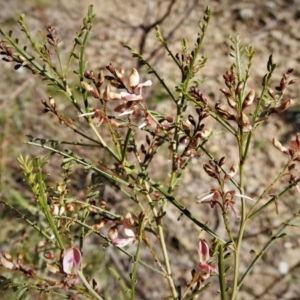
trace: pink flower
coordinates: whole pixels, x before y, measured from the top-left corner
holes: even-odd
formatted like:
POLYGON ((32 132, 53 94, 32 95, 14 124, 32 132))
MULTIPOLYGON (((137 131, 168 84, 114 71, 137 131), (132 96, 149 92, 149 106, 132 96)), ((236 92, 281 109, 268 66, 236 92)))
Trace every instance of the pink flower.
POLYGON ((205 240, 200 238, 198 246, 199 260, 199 269, 200 273, 199 280, 202 281, 203 281, 210 277, 211 274, 217 274, 218 272, 216 268, 210 264, 210 258, 209 247, 205 240))
MULTIPOLYGON (((115 246, 119 247, 123 247, 131 243, 134 243, 136 239, 136 237, 134 231, 133 232, 134 226, 134 221, 130 213, 127 213, 124 219, 123 220, 122 225, 124 233, 127 237, 128 238, 117 238, 117 234, 114 235, 112 239, 112 244, 115 246)), ((109 229, 109 233, 112 229, 113 228, 115 228, 115 225, 109 229)), ((108 234, 109 236, 111 235, 109 234, 108 234)))
POLYGON ((81 253, 77 248, 73 247, 74 248, 70 248, 65 252, 62 263, 63 269, 63 271, 67 274, 76 274, 79 269, 81 260, 81 253))
POLYGON ((240 194, 233 190, 227 191, 224 195, 222 200, 221 193, 222 192, 216 189, 213 189, 209 192, 204 194, 197 197, 198 198, 197 203, 209 203, 212 208, 214 208, 217 204, 221 207, 227 208, 225 209, 231 208, 237 218, 239 219, 240 217, 237 212, 235 207, 235 203, 234 199, 235 197, 249 200, 254 201, 254 199, 249 197, 245 195, 240 194))

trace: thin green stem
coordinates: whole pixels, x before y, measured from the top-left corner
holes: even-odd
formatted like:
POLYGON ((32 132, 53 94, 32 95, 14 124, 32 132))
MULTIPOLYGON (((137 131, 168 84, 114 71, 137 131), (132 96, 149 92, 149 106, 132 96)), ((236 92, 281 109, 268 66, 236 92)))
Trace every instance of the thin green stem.
POLYGON ((142 238, 144 227, 145 214, 140 217, 139 223, 139 227, 137 239, 138 243, 137 244, 136 251, 134 256, 133 265, 132 271, 130 275, 131 279, 131 299, 134 300, 135 298, 135 289, 137 282, 137 271, 139 264, 139 259, 141 251, 142 239, 142 238))
POLYGON ((242 276, 238 283, 238 287, 236 288, 240 289, 245 279, 249 273, 250 273, 257 262, 264 254, 275 241, 279 238, 283 237, 283 235, 285 231, 288 226, 294 226, 295 220, 296 222, 299 218, 299 211, 293 218, 286 222, 284 224, 270 239, 265 245, 262 249, 256 256, 250 264, 246 271, 245 272, 242 276))
MULTIPOLYGON (((174 298, 175 299, 179 298, 178 297, 177 291, 171 274, 171 269, 168 254, 167 248, 166 246, 164 234, 162 222, 162 216, 158 215, 158 214, 151 198, 149 194, 147 193, 146 197, 148 201, 154 215, 157 226, 158 235, 162 252, 163 253, 164 261, 166 269, 166 273, 165 275, 169 285, 169 287, 174 298)), ((145 186, 147 191, 149 190, 149 186, 146 182, 145 186)))
POLYGON ((104 300, 92 287, 88 282, 82 272, 83 271, 78 271, 77 274, 78 276, 82 281, 84 285, 92 296, 99 300, 104 300))
POLYGON ((10 209, 17 213, 17 214, 20 218, 24 219, 26 223, 27 223, 36 230, 50 242, 54 244, 55 244, 55 242, 47 232, 45 232, 45 230, 39 227, 36 223, 29 220, 25 214, 20 212, 20 211, 8 203, 4 201, 0 200, 0 203, 2 203, 10 209))
POLYGON ((89 124, 91 128, 99 140, 105 150, 112 155, 113 158, 118 162, 120 162, 120 159, 117 154, 115 154, 113 150, 107 145, 100 134, 98 130, 93 123, 92 120, 89 120, 89 124))
POLYGON ((57 242, 60 249, 64 249, 64 245, 51 213, 48 205, 44 182, 42 176, 42 171, 38 161, 37 159, 38 167, 37 179, 39 188, 39 193, 38 198, 39 204, 46 218, 51 229, 52 230, 57 242))
POLYGON ((221 298, 222 300, 226 300, 227 299, 226 286, 225 276, 226 276, 225 270, 224 253, 224 245, 220 244, 218 246, 218 269, 219 275, 218 273, 219 278, 220 288, 221 298))
MULTIPOLYGON (((130 188, 138 192, 144 193, 144 190, 141 188, 128 182, 117 175, 108 174, 108 173, 88 163, 79 157, 75 157, 65 152, 61 151, 49 146, 37 143, 31 142, 27 142, 27 144, 37 146, 49 150, 54 153, 56 153, 64 157, 74 161, 88 168, 93 170, 97 173, 100 174, 112 182, 117 183, 130 188)), ((147 178, 147 181, 153 189, 158 191, 171 203, 176 207, 188 218, 199 227, 201 228, 209 234, 214 237, 222 243, 227 243, 221 238, 212 230, 206 225, 201 222, 185 207, 181 204, 170 194, 159 184, 155 182, 149 178, 147 178)))
MULTIPOLYGON (((248 218, 251 219, 254 214, 254 212, 259 211, 259 210, 256 210, 257 207, 260 202, 269 192, 282 177, 286 172, 290 164, 290 159, 286 164, 282 170, 275 178, 272 182, 263 192, 258 198, 255 203, 252 207, 248 213, 248 218)), ((264 207, 264 208, 268 206, 269 205, 265 205, 270 202, 269 201, 273 202, 271 198, 267 203, 260 208, 260 210, 264 207)))
MULTIPOLYGON (((70 221, 71 223, 75 223, 86 228, 90 232, 95 234, 99 236, 108 243, 112 245, 110 240, 104 235, 100 232, 96 230, 94 230, 92 226, 90 226, 87 224, 80 221, 80 220, 65 216, 56 216, 56 219, 62 219, 70 221)), ((138 259, 138 263, 144 267, 161 276, 165 276, 165 273, 158 270, 154 268, 140 259, 138 259)), ((132 260, 134 260, 134 256, 122 248, 115 246, 114 247, 127 256, 132 260)))
POLYGON ((265 210, 265 208, 272 204, 278 199, 280 198, 290 190, 294 187, 297 186, 300 181, 300 178, 299 178, 296 180, 288 186, 282 191, 276 195, 275 195, 267 202, 262 206, 256 210, 254 211, 250 211, 252 212, 248 214, 248 219, 251 219, 255 217, 259 214, 265 210))

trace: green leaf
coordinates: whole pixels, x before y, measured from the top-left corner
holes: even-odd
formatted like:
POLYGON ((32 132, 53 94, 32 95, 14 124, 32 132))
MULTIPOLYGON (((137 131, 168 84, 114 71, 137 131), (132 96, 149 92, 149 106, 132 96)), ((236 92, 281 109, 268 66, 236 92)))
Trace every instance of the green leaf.
POLYGON ((21 299, 24 294, 28 289, 27 287, 26 287, 22 289, 18 294, 16 299, 18 300, 21 299))

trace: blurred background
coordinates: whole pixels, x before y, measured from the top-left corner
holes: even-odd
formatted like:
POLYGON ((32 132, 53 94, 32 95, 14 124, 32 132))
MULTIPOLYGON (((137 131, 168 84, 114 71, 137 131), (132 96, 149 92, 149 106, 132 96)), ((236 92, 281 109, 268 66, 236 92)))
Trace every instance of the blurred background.
MULTIPOLYGON (((123 46, 128 45, 144 56, 155 68, 173 90, 180 80, 180 74, 155 36, 155 26, 159 25, 163 35, 174 53, 181 51, 181 38, 186 38, 191 50, 197 37, 198 25, 206 6, 210 6, 212 13, 211 20, 201 53, 208 55, 209 59, 205 67, 199 74, 199 78, 203 83, 200 88, 211 103, 224 100, 218 89, 224 87, 223 75, 233 62, 229 55, 230 49, 229 36, 240 35, 243 45, 252 45, 256 51, 249 84, 259 95, 262 78, 266 72, 266 66, 270 53, 278 65, 271 83, 274 88, 288 68, 295 68, 294 76, 299 82, 300 42, 300 0, 253 1, 147 0, 136 1, 132 0, 89 1, 1 0, 0 5, 0 26, 7 31, 11 30, 24 41, 17 22, 21 13, 25 14, 28 28, 33 36, 45 35, 47 25, 54 25, 61 40, 61 53, 68 53, 72 46, 74 34, 79 28, 90 4, 94 5, 95 19, 92 36, 86 53, 90 68, 98 71, 111 63, 117 68, 124 68, 128 73, 132 67, 138 68, 142 78, 154 80, 154 86, 147 96, 148 106, 163 113, 172 113, 168 97, 152 75, 147 75, 147 69, 139 64, 123 46)), ((33 199, 24 182, 16 158, 19 153, 35 156, 46 152, 24 144, 26 136, 47 137, 59 136, 63 139, 70 133, 55 120, 41 113, 43 108, 39 99, 55 96, 59 103, 59 96, 38 78, 21 69, 15 73, 12 65, 2 61, 0 88, 0 197, 25 209, 27 203, 32 203, 33 199)), ((300 276, 299 233, 290 230, 288 238, 275 244, 246 282, 240 299, 300 299, 299 280, 300 276), (288 265, 287 271, 281 271, 280 266, 288 265)), ((300 86, 298 82, 290 88, 285 98, 292 98, 298 101, 292 109, 267 122, 259 130, 246 168, 247 178, 246 194, 254 197, 263 191, 283 165, 286 159, 271 144, 272 137, 276 137, 285 144, 300 131, 300 109, 299 102, 300 86)), ((170 246, 174 277, 179 284, 184 285, 190 278, 190 270, 197 267, 197 229, 187 221, 177 222, 178 212, 170 207, 165 221, 169 224, 167 240, 170 246)), ((204 223, 208 222, 220 235, 224 231, 219 212, 195 203, 196 197, 214 188, 209 177, 203 173, 202 165, 209 159, 204 157, 193 160, 190 169, 185 175, 177 192, 177 198, 191 209, 204 223)), ((274 207, 270 208, 270 212, 257 220, 246 233, 245 254, 245 264, 251 260, 250 249, 260 250, 257 245, 267 240, 268 234, 279 226, 300 204, 299 196, 292 192, 279 202, 280 215, 276 215, 274 207)), ((0 249, 15 251, 32 247, 25 224, 0 206, 0 249)), ((103 250, 99 240, 91 238, 91 260, 99 262, 99 267, 106 271, 112 265, 116 266, 125 283, 131 263, 111 250, 103 250)), ((207 147, 218 158, 225 155, 228 162, 225 166, 230 167, 237 155, 234 137, 224 133, 213 139, 207 147)), ((165 286, 144 269, 145 274, 144 281, 139 287, 137 299, 163 299, 165 286)), ((127 210, 120 194, 108 186, 102 193, 113 211, 122 214, 127 210)), ((74 174, 74 190, 80 195, 89 182, 91 174, 79 168, 74 174)), ((107 295, 114 293, 114 282, 98 274, 98 284, 107 290, 107 295)), ((58 180, 59 173, 56 167, 60 162, 51 161, 46 170, 53 181, 58 180)), ((217 125, 208 121, 206 126, 221 131, 217 125)), ((219 299, 216 295, 206 294, 203 299, 219 299)), ((87 158, 99 155, 92 151, 84 154, 87 158)), ((63 111, 66 105, 62 102, 58 104, 63 111)), ((161 158, 162 166, 166 164, 163 154, 161 158)), ((238 221, 232 215, 232 226, 238 221)), ((100 272, 96 270, 88 270, 91 274, 100 272)), ((6 295, 4 299, 13 299, 6 295)), ((217 279, 211 278, 212 283, 217 279)))

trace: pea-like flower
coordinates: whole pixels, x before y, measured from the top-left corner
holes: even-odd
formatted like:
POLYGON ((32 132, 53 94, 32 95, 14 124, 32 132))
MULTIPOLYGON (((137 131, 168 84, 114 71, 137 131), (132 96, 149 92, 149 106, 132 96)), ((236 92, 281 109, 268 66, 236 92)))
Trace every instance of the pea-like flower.
POLYGON ((211 266, 210 259, 209 247, 208 245, 204 239, 200 239, 198 244, 199 262, 199 273, 200 271, 199 277, 199 281, 203 281, 210 277, 211 274, 218 274, 218 272, 216 268, 212 265, 211 266))
POLYGON ((116 226, 115 225, 109 228, 108 233, 108 237, 112 240, 112 244, 118 247, 123 247, 131 243, 135 243, 136 237, 134 230, 134 221, 130 213, 127 213, 125 217, 122 222, 122 225, 124 233, 127 237, 125 238, 118 238, 118 230, 116 226))
POLYGON ((74 248, 69 248, 65 253, 62 261, 63 271, 67 274, 76 274, 78 271, 80 266, 81 258, 81 253, 77 248, 73 247, 74 248))

